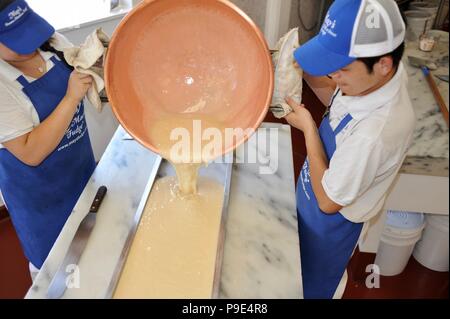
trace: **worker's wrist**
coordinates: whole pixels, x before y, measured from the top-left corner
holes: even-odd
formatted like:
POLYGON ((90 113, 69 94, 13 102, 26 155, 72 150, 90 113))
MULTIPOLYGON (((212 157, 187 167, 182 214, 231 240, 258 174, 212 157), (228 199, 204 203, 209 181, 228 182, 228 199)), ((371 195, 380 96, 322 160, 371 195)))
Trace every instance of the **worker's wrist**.
POLYGON ((82 101, 79 98, 73 97, 69 95, 65 95, 63 99, 66 103, 72 106, 78 106, 78 104, 82 101))
POLYGON ((307 139, 312 137, 318 134, 317 129, 317 128, 316 124, 312 121, 307 125, 306 126, 303 131, 304 134, 307 139))

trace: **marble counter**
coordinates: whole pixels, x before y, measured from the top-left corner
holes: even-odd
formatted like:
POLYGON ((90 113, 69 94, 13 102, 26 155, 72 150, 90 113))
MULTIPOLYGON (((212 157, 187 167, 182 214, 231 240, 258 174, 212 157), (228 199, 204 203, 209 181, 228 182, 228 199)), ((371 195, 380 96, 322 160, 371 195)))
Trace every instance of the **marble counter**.
MULTIPOLYGON (((417 125, 415 130, 413 143, 407 154, 407 157, 401 171, 403 173, 448 177, 449 139, 449 131, 430 88, 421 70, 408 64, 407 56, 414 56, 434 61, 439 68, 431 73, 438 75, 449 75, 449 54, 448 43, 440 42, 431 53, 423 52, 418 49, 418 44, 414 42, 408 42, 406 48, 405 55, 403 60, 409 77, 408 90, 417 118, 417 125)), ((449 84, 433 76, 447 106, 449 105, 449 84)))
MULTIPOLYGON (((290 127, 278 124, 264 124, 262 128, 243 146, 238 149, 233 167, 228 214, 225 229, 225 237, 219 298, 302 298, 300 255, 298 239, 290 127), (258 162, 250 165, 247 160, 249 154, 256 154, 258 162)), ((86 214, 99 186, 104 185, 108 186, 108 192, 99 211, 96 224, 75 272, 67 274, 74 280, 71 288, 67 289, 63 298, 104 298, 127 235, 132 224, 134 215, 142 197, 153 164, 158 157, 133 140, 125 140, 126 132, 119 127, 51 251, 25 298, 45 298, 47 289, 70 244, 78 225, 86 214)), ((171 170, 167 167, 162 170, 171 170)))

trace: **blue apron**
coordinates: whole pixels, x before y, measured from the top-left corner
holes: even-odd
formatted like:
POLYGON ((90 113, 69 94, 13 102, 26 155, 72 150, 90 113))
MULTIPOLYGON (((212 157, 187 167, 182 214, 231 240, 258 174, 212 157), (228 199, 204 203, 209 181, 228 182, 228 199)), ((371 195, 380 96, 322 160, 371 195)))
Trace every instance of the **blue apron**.
MULTIPOLYGON (((41 267, 79 197, 95 168, 95 161, 90 141, 85 118, 83 101, 78 105, 75 115, 62 140, 53 152, 37 167, 28 166, 19 160, 5 148, 0 149, 0 188, 25 254, 29 261, 37 268, 41 267)), ((65 96, 71 71, 60 61, 53 56, 54 67, 40 78, 30 83, 21 75, 17 80, 23 87, 23 92, 28 96, 37 112, 41 123, 51 114, 65 96)))
MULTIPOLYGON (((333 214, 327 214, 321 211, 315 196, 310 179, 309 159, 306 160, 300 174, 297 187, 297 210, 300 244, 303 286, 305 298, 324 299, 331 299, 344 273, 353 251, 356 246, 363 224, 350 222, 339 213, 333 214)), ((328 114, 322 121, 319 131, 328 159, 331 159, 336 149, 336 135, 343 130, 352 119, 349 113, 340 123, 334 132, 330 125, 328 114)))

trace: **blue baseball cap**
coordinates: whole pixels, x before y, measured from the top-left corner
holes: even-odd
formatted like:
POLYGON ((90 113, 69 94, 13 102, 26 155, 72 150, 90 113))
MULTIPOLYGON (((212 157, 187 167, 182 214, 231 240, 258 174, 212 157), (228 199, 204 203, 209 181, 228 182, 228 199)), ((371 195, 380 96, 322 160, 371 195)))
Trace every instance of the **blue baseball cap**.
POLYGON ((32 10, 24 0, 16 0, 6 7, 0 12, 0 42, 13 51, 19 54, 29 54, 33 52, 37 49, 51 37, 55 33, 55 29, 44 19, 32 10))
POLYGON ((326 15, 320 31, 316 36, 297 49, 294 53, 294 57, 302 69, 314 76, 323 76, 337 71, 359 58, 380 56, 392 52, 404 42, 406 27, 397 4, 394 0, 335 0, 326 15))

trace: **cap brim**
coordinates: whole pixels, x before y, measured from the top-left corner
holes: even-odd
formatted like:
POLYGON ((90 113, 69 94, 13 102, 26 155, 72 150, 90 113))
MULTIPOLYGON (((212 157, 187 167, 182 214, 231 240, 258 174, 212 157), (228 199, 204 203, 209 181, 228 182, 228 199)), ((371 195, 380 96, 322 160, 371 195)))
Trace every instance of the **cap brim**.
POLYGON ((329 50, 320 43, 318 35, 294 51, 294 57, 301 68, 309 74, 315 76, 324 76, 337 71, 353 62, 357 59, 355 58, 337 54, 329 50))
POLYGON ((55 29, 44 19, 34 12, 30 12, 25 21, 24 21, 18 26, 4 33, 0 34, 0 42, 13 51, 19 54, 29 54, 33 52, 37 49, 51 37, 55 33, 55 29))

